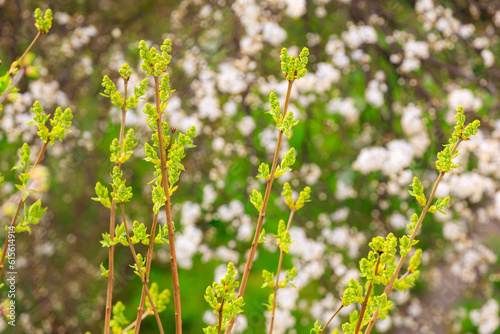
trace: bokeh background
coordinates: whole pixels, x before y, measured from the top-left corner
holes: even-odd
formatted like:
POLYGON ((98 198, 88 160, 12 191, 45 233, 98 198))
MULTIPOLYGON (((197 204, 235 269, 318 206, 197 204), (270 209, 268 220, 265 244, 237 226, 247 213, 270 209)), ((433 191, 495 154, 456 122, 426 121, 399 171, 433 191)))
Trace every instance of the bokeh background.
MULTIPOLYGON (((306 0, 62 1, 0 0, 0 75, 24 51, 36 34, 32 13, 36 7, 54 10, 54 22, 49 34, 42 37, 25 65, 20 94, 6 103, 0 115, 0 170, 8 182, 0 189, 2 225, 11 221, 16 175, 9 170, 18 160, 17 151, 23 141, 40 148, 35 127, 25 125, 31 119, 30 107, 36 99, 51 113, 57 106, 73 108, 75 118, 68 139, 49 148, 32 185, 39 191, 29 201, 40 198, 49 209, 32 234, 18 235, 17 326, 13 329, 0 319, 0 331, 7 333, 101 333, 107 281, 100 274, 99 263, 107 263, 107 249, 100 246, 101 234, 109 230, 109 211, 91 199, 96 181, 109 182, 113 164, 109 160, 109 145, 119 132, 119 112, 100 94, 102 76, 108 75, 117 81, 119 67, 127 61, 134 70, 131 83, 142 81, 137 45, 141 39, 158 46, 166 37, 172 40, 171 86, 175 91, 167 108, 169 124, 184 131, 192 125, 198 127, 197 148, 187 151, 186 169, 173 200, 185 334, 198 333, 215 319, 203 297, 205 288, 224 271, 228 260, 238 264, 241 273, 258 216, 247 197, 253 188, 263 191, 265 185, 256 178, 258 164, 272 160, 277 134, 267 110, 269 93, 274 90, 283 104, 286 87, 279 66, 279 51, 285 46, 295 56, 304 45, 310 49, 309 73, 294 85, 290 108, 300 121, 281 151, 293 146, 298 151, 294 170, 275 183, 266 217, 267 242, 260 246, 247 291, 245 314, 238 322, 239 333, 263 333, 268 320, 265 305, 270 290, 261 289, 263 268, 275 272, 279 254, 273 236, 278 220, 289 217, 279 193, 285 179, 298 191, 310 185, 313 201, 295 215, 291 235, 295 242, 285 260, 285 268, 297 267, 296 287, 280 290, 275 333, 307 333, 316 319, 324 324, 340 303, 340 297, 350 277, 358 278, 358 260, 367 254, 370 238, 392 232, 401 237, 412 214, 420 209, 407 190, 415 174, 429 190, 436 177, 435 156, 451 133, 455 107, 463 105, 468 120, 478 118, 482 124, 479 135, 461 146, 460 168, 444 178, 437 196, 452 196, 448 215, 427 216, 420 235, 423 258, 421 279, 411 292, 391 295, 395 305, 389 318, 376 324, 376 333, 499 333, 500 265, 500 128, 498 92, 500 85, 500 2, 491 0, 415 1, 333 0, 306 0)), ((149 182, 154 178, 141 150, 150 133, 140 106, 128 112, 127 127, 133 127, 140 141, 134 158, 122 166, 135 194, 127 215, 149 226, 153 217, 149 182)), ((117 247, 114 301, 124 302, 128 319, 133 320, 140 295, 140 282, 129 266, 133 261, 127 248, 117 247)), ((156 247, 151 278, 162 288, 172 289, 168 246, 156 247)), ((174 326, 172 303, 161 316, 166 329, 174 326)), ((157 332, 153 316, 142 322, 143 333, 157 332)), ((344 310, 328 329, 338 328, 349 312, 344 310)))

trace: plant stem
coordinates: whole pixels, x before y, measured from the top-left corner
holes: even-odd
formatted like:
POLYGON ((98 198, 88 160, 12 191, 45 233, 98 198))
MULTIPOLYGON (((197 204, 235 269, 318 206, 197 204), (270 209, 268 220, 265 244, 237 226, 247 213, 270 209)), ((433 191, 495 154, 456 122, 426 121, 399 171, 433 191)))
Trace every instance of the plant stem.
MULTIPOLYGON (((279 287, 279 279, 283 260, 284 254, 284 253, 283 249, 280 249, 280 254, 278 267, 277 272, 276 280, 274 288, 274 293, 272 310, 271 317, 270 325, 269 334, 272 334, 274 325, 275 314, 276 308, 276 303, 277 295, 279 287)), ((296 210, 292 209, 290 213, 289 219, 287 225, 286 230, 289 230, 294 214, 296 210)))
MULTIPOLYGON (((18 66, 27 54, 34 46, 36 43, 40 38, 42 34, 39 30, 37 34, 31 43, 19 59, 12 64, 9 70, 8 74, 9 76, 13 73, 14 69, 18 67, 18 66), (13 67, 12 67, 15 63, 17 65, 13 67)), ((15 86, 15 83, 11 83, 5 90, 0 97, 0 104, 3 104, 9 93, 15 86)), ((17 78, 17 81, 21 80, 22 74, 21 76, 17 78)))
MULTIPOLYGON (((149 281, 149 276, 150 272, 154 246, 155 234, 158 218, 158 214, 159 213, 155 214, 151 230, 150 242, 148 246, 148 250, 146 262, 146 281, 149 281)), ((139 332, 142 319, 142 313, 144 308, 145 298, 145 290, 143 287, 142 291, 140 304, 138 310, 137 320, 136 328, 134 334, 138 334, 139 332)), ((168 146, 166 154, 166 161, 168 161, 168 157, 169 151, 172 145, 173 139, 173 135, 176 129, 172 128, 172 135, 170 138, 169 146, 168 146)), ((162 180, 162 186, 163 184, 163 178, 162 180)))
POLYGON ((157 321, 159 329, 161 334, 165 334, 164 333, 160 318, 153 300, 148 287, 144 275, 142 271, 142 267, 138 260, 135 250, 134 246, 131 240, 130 235, 127 224, 124 207, 124 203, 120 203, 121 205, 122 216, 129 245, 131 251, 139 274, 144 287, 145 287, 147 295, 157 321))
POLYGON ((325 331, 327 327, 331 322, 344 306, 342 303, 341 305, 329 320, 325 325, 323 328, 323 330, 319 333, 321 334, 325 331))
MULTIPOLYGON (((120 334, 126 334, 127 332, 137 326, 137 320, 136 320, 133 322, 120 332, 120 334)), ((148 316, 152 314, 150 310, 149 310, 145 312, 147 313, 143 313, 141 317, 141 321, 147 317, 148 316)))
MULTIPOLYGON (((279 131, 278 139, 270 174, 270 178, 267 183, 265 195, 263 202, 263 206, 259 214, 258 222, 253 240, 246 264, 239 291, 238 298, 243 297, 250 272, 255 254, 258 244, 258 240, 260 236, 264 219, 271 190, 274 179, 274 175, 277 167, 283 134, 285 132, 279 131)), ((293 82, 293 80, 289 80, 284 109, 283 118, 286 116, 293 82)), ((232 320, 228 328, 226 329, 225 334, 230 334, 234 325, 236 319, 236 315, 232 320)))
MULTIPOLYGON (((434 185, 429 198, 426 205, 422 211, 416 226, 410 238, 410 248, 415 238, 430 207, 432 202, 438 186, 441 180, 446 173, 442 171, 440 171, 439 175, 434 185)), ((396 269, 390 281, 386 286, 384 292, 388 296, 392 291, 395 280, 398 278, 399 273, 408 254, 401 257, 399 261, 396 269)), ((379 313, 377 309, 373 314, 370 322, 364 334, 370 334, 373 327, 378 317, 379 313)), ((455 144, 451 153, 452 157, 462 140, 460 137, 455 144)))
POLYGON ((223 317, 223 308, 225 300, 223 296, 221 303, 221 306, 219 310, 218 328, 218 334, 220 334, 221 333, 223 317))
MULTIPOLYGON (((358 334, 361 328, 361 327, 366 310, 368 302, 373 286, 373 277, 371 280, 364 299, 362 304, 355 330, 355 334, 358 334)), ((381 258, 381 254, 379 254, 377 262, 375 268, 374 276, 377 276, 378 272, 378 268, 380 263, 381 258)))
POLYGON ((166 160, 163 140, 163 136, 161 120, 161 107, 159 87, 159 77, 154 76, 156 101, 156 109, 158 114, 157 127, 161 164, 162 180, 166 197, 165 208, 168 232, 170 255, 173 283, 173 291, 175 312, 176 334, 182 334, 182 324, 181 307, 180 290, 175 245, 172 217, 170 205, 170 197, 168 180, 167 175, 166 160))
MULTIPOLYGON (((152 259, 154 244, 155 235, 155 231, 158 219, 158 214, 155 214, 151 230, 151 234, 148 249, 146 261, 146 267, 145 278, 148 283, 149 277, 152 259)), ((139 333, 140 328, 143 317, 144 307, 145 302, 146 292, 145 288, 143 286, 142 290, 140 303, 136 320, 135 330, 134 333, 137 334, 139 333)))
MULTIPOLYGON (((50 141, 49 137, 46 142, 45 141, 34 164, 30 172, 30 175, 32 175, 38 165, 43 157, 43 156, 50 141)), ((24 202, 23 196, 21 194, 16 212, 12 219, 10 226, 10 227, 14 227, 16 224, 17 218, 20 212, 22 206, 24 202)), ((0 277, 1 277, 3 270, 7 251, 8 243, 8 238, 6 238, 4 245, 0 262, 0 277)))
POLYGON ((31 43, 19 59, 15 62, 16 64, 15 68, 11 66, 10 70, 9 68, 9 75, 11 75, 13 73, 14 69, 18 67, 19 63, 22 61, 29 51, 33 48, 36 43, 40 38, 42 34, 39 30, 37 33, 37 34, 31 43))
MULTIPOLYGON (((112 312, 112 300, 114 280, 114 245, 112 244, 108 250, 108 278, 106 302, 105 315, 104 334, 110 334, 110 324, 112 312)), ((124 102, 122 108, 122 112, 121 125, 119 139, 120 148, 123 149, 123 141, 125 129, 126 117, 127 105, 126 107, 127 95, 127 88, 128 80, 124 80, 124 102)), ((112 201, 110 211, 110 239, 113 240, 115 236, 114 233, 115 229, 116 213, 116 202, 113 198, 112 201)), ((114 164, 120 169, 121 167, 121 163, 114 164)))

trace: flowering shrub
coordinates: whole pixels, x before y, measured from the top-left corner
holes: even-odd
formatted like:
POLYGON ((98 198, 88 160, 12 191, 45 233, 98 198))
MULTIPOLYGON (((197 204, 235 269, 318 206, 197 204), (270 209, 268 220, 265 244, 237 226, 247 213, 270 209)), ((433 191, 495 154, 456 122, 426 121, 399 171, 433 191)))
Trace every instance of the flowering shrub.
MULTIPOLYGON (((10 94, 1 114, 2 170, 6 180, 1 197, 10 198, 14 191, 15 178, 6 171, 16 164, 14 150, 33 140, 36 132, 27 127, 27 111, 37 98, 47 108, 70 104, 78 111, 73 131, 63 146, 57 142, 37 171, 44 171, 47 211, 30 238, 19 237, 20 291, 30 291, 17 299, 24 333, 45 326, 46 331, 101 332, 106 318, 110 328, 125 328, 144 316, 141 328, 145 332, 158 330, 153 304, 163 325, 173 330, 176 288, 169 267, 172 244, 158 245, 152 258, 147 239, 154 234, 160 244, 175 239, 184 333, 199 332, 201 327, 229 330, 233 313, 222 312, 222 297, 206 305, 204 297, 208 283, 217 291, 231 261, 237 273, 233 280, 242 282, 252 236, 262 242, 255 252, 241 313, 236 318, 232 332, 309 332, 317 319, 316 332, 320 333, 335 311, 341 309, 326 329, 347 331, 374 327, 374 331, 469 332, 494 333, 498 327, 497 223, 498 219, 498 125, 496 119, 498 24, 497 9, 490 4, 420 1, 414 4, 360 1, 265 1, 206 2, 184 1, 174 9, 170 19, 154 24, 165 5, 156 2, 140 16, 147 24, 138 34, 130 11, 110 5, 98 14, 62 6, 55 11, 52 31, 38 41, 40 58, 28 53, 20 70, 25 72, 19 95, 10 94), (143 100, 155 101, 154 77, 164 75, 153 68, 149 85, 138 74, 124 75, 153 59, 148 41, 138 47, 137 36, 173 41, 172 60, 168 72, 174 92, 163 84, 159 107, 143 100), (161 159, 155 146, 187 134, 193 124, 197 127, 196 148, 188 151, 178 180, 163 193, 161 159), (460 144, 461 154, 450 164, 453 146, 442 152, 438 170, 445 172, 434 195, 442 200, 432 201, 429 190, 439 174, 434 171, 435 158, 454 125, 455 108, 462 104, 467 120, 479 119, 483 125, 474 139, 460 144), (275 70, 282 45, 291 45, 287 52, 299 57, 299 45, 309 46, 308 73, 294 84, 288 107, 294 118, 281 121, 275 105, 287 100, 288 80, 275 70), (294 128, 281 140, 281 152, 294 152, 280 168, 280 176, 270 193, 262 233, 255 233, 254 206, 260 212, 264 206, 266 177, 276 174, 263 161, 273 161, 281 129, 284 134, 290 124, 294 128), (282 214, 304 186, 310 187, 311 204, 306 203, 288 229, 282 214), (418 231, 420 206, 437 215, 428 215, 417 238, 422 252, 406 253, 413 231, 418 231), (392 277, 390 269, 406 256, 402 281, 393 281, 395 291, 382 295, 392 277), (149 139, 157 120, 155 112, 163 109, 175 135, 162 125, 162 135, 149 139), (113 228, 104 225, 113 210, 113 200, 124 203, 126 213, 113 228), (112 310, 103 289, 112 271, 114 284, 112 310), (111 145, 111 162, 121 169, 111 179, 105 163, 111 145), (95 97, 103 73, 109 74, 103 91, 111 100, 95 97), (174 191, 169 219, 163 203, 170 190, 174 191), (107 207, 99 211, 87 201, 91 195, 107 207), (393 237, 372 240, 392 232, 395 239, 408 237, 394 248, 393 237), (290 186, 284 201, 277 196, 287 181, 290 186), (108 262, 112 247, 116 253, 113 271, 108 262), (117 243, 137 247, 137 257, 117 243), (122 220, 130 221, 130 243, 122 220), (150 141, 142 151, 133 143, 150 141), (122 107, 129 110, 122 124, 120 117, 122 107), (389 315, 372 323, 370 315, 389 315), (150 277, 149 297, 143 281, 150 277), (380 256, 380 242, 388 249, 380 256), (127 60, 131 67, 118 72, 127 60), (99 263, 106 278, 100 280, 99 263), (134 309, 142 304, 142 317, 134 309), (61 263, 49 257, 60 254, 61 263), (93 186, 100 181, 96 198, 93 186), (119 19, 110 12, 126 14, 119 19), (98 250, 99 238, 106 247, 98 250), (158 226, 153 234, 150 221, 158 226), (271 91, 276 95, 266 102, 271 91)), ((2 215, 16 217, 10 201, 2 205, 2 215)), ((1 16, 9 16, 11 4, 5 3, 1 16)))

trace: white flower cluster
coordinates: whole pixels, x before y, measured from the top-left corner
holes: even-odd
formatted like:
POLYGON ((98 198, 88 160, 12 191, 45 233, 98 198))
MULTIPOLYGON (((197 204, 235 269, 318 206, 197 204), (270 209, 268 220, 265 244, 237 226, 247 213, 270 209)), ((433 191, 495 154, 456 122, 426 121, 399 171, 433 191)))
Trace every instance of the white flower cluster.
POLYGON ((336 114, 337 113, 343 116, 348 124, 353 124, 357 122, 359 118, 359 112, 354 103, 354 99, 350 98, 344 98, 346 99, 338 98, 334 98, 329 101, 327 108, 328 113, 336 114))
POLYGON ((374 171, 382 171, 384 174, 389 176, 394 175, 401 171, 405 168, 409 166, 412 161, 414 156, 413 149, 409 143, 403 140, 393 140, 387 144, 387 148, 381 147, 364 148, 358 156, 356 160, 353 164, 353 168, 364 174, 367 174, 374 171))
POLYGON ((383 72, 379 71, 375 74, 375 79, 370 81, 367 88, 365 92, 365 97, 368 103, 378 108, 384 105, 384 94, 387 90, 387 84, 383 81, 385 80, 385 76, 383 72))
POLYGON ((422 120, 422 110, 416 106, 412 102, 402 110, 401 125, 403 130, 410 138, 409 143, 413 150, 415 157, 419 158, 422 157, 425 152, 430 144, 430 139, 423 121, 422 120))
POLYGON ((474 325, 478 326, 478 334, 493 334, 500 327, 499 308, 499 304, 498 300, 490 299, 480 309, 472 310, 469 315, 470 318, 474 325))

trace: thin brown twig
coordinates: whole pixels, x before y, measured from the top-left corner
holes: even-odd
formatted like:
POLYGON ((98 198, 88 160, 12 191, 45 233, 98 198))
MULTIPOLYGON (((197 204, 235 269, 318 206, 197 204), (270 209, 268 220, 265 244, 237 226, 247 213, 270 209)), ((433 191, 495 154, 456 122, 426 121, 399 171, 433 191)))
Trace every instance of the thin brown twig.
POLYGON ((125 226, 126 236, 127 234, 127 240, 137 268, 137 272, 139 273, 142 283, 146 290, 146 293, 150 302, 153 311, 161 334, 164 334, 163 327, 156 307, 146 282, 143 271, 142 272, 142 267, 138 260, 134 246, 131 240, 130 234, 128 228, 125 214, 124 205, 125 204, 121 203, 121 207, 123 222, 125 226))
MULTIPOLYGON (((107 291, 106 302, 105 315, 104 334, 110 334, 110 324, 112 312, 112 301, 114 278, 114 245, 112 244, 108 250, 108 274, 107 291)), ((126 107, 127 95, 127 89, 128 79, 124 79, 124 102, 122 108, 122 114, 120 131, 119 140, 120 148, 123 149, 123 141, 125 129, 126 117, 127 105, 126 107)), ((116 202, 113 198, 112 201, 110 211, 110 239, 113 240, 115 236, 114 233, 115 229, 116 213, 116 202)), ((121 167, 121 163, 114 164, 120 169, 121 167)))
POLYGON ((335 317, 341 310, 344 306, 342 303, 341 305, 328 321, 325 325, 320 333, 321 334, 323 334, 327 327, 335 317))
POLYGON ((159 144, 161 167, 162 177, 162 181, 166 198, 165 207, 165 211, 167 223, 169 243, 171 267, 173 282, 173 290, 175 314, 176 334, 182 334, 182 321, 181 308, 180 289, 176 256, 174 234, 171 210, 170 205, 170 196, 166 165, 166 161, 161 121, 162 109, 160 98, 159 85, 159 77, 154 75, 156 102, 156 108, 158 115, 157 124, 157 128, 159 144))
MULTIPOLYGON (((137 320, 136 320, 130 324, 119 333, 122 334, 126 334, 127 332, 137 326, 137 320)), ((147 309, 145 313, 143 313, 141 317, 141 321, 147 317, 148 316, 153 314, 151 310, 147 309)))
POLYGON ((221 333, 223 317, 223 308, 225 300, 223 296, 221 303, 221 306, 219 310, 218 328, 218 334, 220 334, 221 333))
MULTIPOLYGON (((270 325, 269 334, 272 334, 274 325, 276 306, 277 295, 279 287, 279 279, 283 261, 284 253, 283 249, 280 249, 280 254, 277 272, 275 285, 274 288, 274 293, 270 325)), ((289 219, 287 225, 286 230, 289 230, 294 214, 296 210, 292 209, 290 213, 289 219)))
MULTIPOLYGON (((149 276, 150 272, 153 253, 155 234, 158 218, 158 212, 154 217, 152 226, 151 231, 150 242, 148 248, 146 263, 146 273, 145 275, 146 281, 149 281, 149 276)), ((136 325, 134 333, 138 334, 139 332, 142 320, 142 314, 144 310, 145 296, 145 290, 143 286, 140 304, 138 310, 138 312, 136 321, 136 325)), ((173 139, 173 135, 176 129, 172 128, 171 132, 172 132, 170 139, 169 145, 166 151, 166 160, 168 163, 168 157, 169 151, 172 145, 173 139)), ((163 178, 162 183, 163 185, 163 178)))
MULTIPOLYGON (((43 157, 43 156, 50 141, 49 137, 46 142, 45 141, 34 164, 30 172, 30 175, 32 175, 38 165, 43 157)), ((0 262, 0 277, 1 277, 3 270, 6 256, 7 252, 8 242, 9 238, 6 238, 4 245, 0 262)), ((20 212, 22 206, 24 202, 23 196, 21 196, 19 200, 16 212, 12 219, 10 226, 10 227, 14 227, 16 224, 17 218, 20 212)))
MULTIPOLYGON (((361 329, 361 326, 363 322, 364 315, 366 311, 367 306, 373 286, 373 277, 370 281, 370 283, 365 295, 365 297, 362 304, 355 330, 355 334, 358 334, 361 329)), ((379 253, 378 259, 375 267, 375 271, 374 276, 378 276, 378 269, 380 262, 381 258, 381 254, 379 253)))
MULTIPOLYGON (((441 180, 446 173, 442 171, 440 171, 439 175, 434 185, 426 205, 422 211, 416 226, 410 238, 410 243, 411 246, 417 234, 421 227, 423 221, 430 207, 432 202, 438 186, 441 180)), ((398 277, 399 273, 408 254, 401 257, 399 261, 396 269, 391 279, 384 289, 384 292, 388 298, 388 296, 392 291, 395 281, 398 277)), ((373 314, 369 324, 364 334, 370 334, 373 327, 378 317, 379 312, 377 309, 373 314)), ((455 144, 451 153, 452 157, 462 140, 460 137, 455 144)))
MULTIPOLYGON (((243 297, 250 272, 255 254, 258 244, 258 240, 260 236, 272 186, 279 156, 283 134, 285 132, 279 131, 278 139, 270 174, 270 178, 267 183, 265 195, 263 201, 263 205, 259 214, 259 218, 254 237, 245 267, 244 274, 242 278, 241 285, 239 290, 238 297, 243 297)), ((292 87, 294 81, 289 79, 284 109, 283 118, 286 116, 287 111, 292 87)), ((236 315, 231 321, 229 327, 225 330, 225 334, 230 334, 234 325, 236 319, 236 315)))
MULTIPOLYGON (((8 72, 9 77, 19 65, 24 58, 27 54, 34 46, 36 43, 40 38, 42 34, 39 30, 37 34, 31 43, 25 51, 20 58, 13 63, 12 64, 8 72)), ((17 81, 19 81, 24 73, 24 70, 21 75, 21 76, 16 77, 16 82, 12 82, 4 91, 0 97, 0 104, 3 104, 12 88, 14 88, 17 81)))

